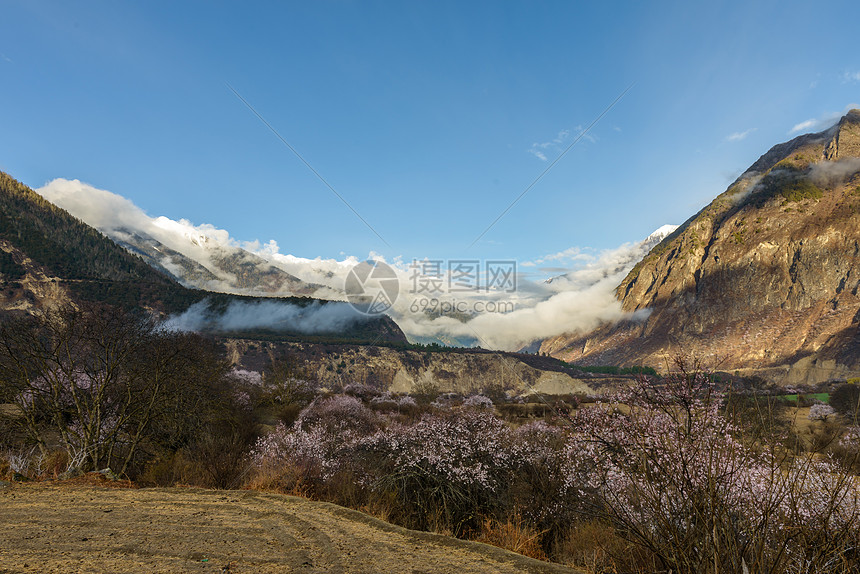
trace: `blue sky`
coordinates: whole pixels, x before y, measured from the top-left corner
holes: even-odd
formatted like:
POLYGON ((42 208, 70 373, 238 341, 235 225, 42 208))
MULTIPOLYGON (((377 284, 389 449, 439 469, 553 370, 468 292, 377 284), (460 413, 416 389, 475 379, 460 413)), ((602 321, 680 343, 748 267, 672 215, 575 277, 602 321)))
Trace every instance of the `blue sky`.
POLYGON ((125 196, 149 213, 222 227, 242 241, 275 239, 283 252, 303 257, 380 254, 388 258, 501 258, 529 261, 576 246, 604 249, 641 239, 664 223, 681 223, 721 191, 768 148, 804 131, 815 131, 860 99, 860 55, 849 23, 856 11, 849 2, 604 2, 74 2, 0 0, 0 169, 36 188, 55 178, 75 178, 125 196), (475 246, 468 246, 616 97, 634 86, 475 246), (385 244, 301 163, 227 87, 238 91, 389 244, 385 244))

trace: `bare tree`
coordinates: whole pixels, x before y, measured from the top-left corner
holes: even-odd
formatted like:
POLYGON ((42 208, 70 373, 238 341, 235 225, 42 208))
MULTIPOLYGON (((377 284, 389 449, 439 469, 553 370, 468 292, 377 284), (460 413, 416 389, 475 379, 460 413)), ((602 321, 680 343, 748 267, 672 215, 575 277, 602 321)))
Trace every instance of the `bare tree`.
POLYGON ((8 321, 0 327, 0 397, 17 405, 20 414, 16 420, 28 437, 44 454, 54 445, 64 448, 83 469, 113 466, 122 474, 126 472, 143 444, 157 434, 173 438, 187 431, 201 415, 200 404, 212 402, 209 390, 224 377, 225 368, 196 336, 161 331, 150 318, 111 307, 90 305, 82 308, 66 307, 40 316, 8 321))

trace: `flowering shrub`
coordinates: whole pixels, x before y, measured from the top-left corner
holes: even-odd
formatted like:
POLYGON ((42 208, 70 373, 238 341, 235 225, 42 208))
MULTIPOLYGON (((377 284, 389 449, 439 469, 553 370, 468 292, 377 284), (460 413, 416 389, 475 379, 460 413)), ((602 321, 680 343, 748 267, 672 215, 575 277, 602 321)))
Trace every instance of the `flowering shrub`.
POLYGON ((430 406, 438 410, 449 410, 453 406, 460 401, 460 396, 454 393, 444 393, 438 395, 435 400, 430 403, 430 406))
POLYGON ((278 488, 290 491, 299 483, 318 489, 351 465, 353 444, 360 438, 375 431, 380 423, 379 417, 355 398, 344 394, 325 398, 317 398, 303 410, 292 428, 280 423, 273 432, 259 439, 250 455, 258 469, 273 476, 278 488))
POLYGON ((406 408, 417 407, 417 402, 412 396, 406 395, 399 398, 397 402, 399 408, 406 408))
POLYGON ((343 393, 354 397, 364 401, 368 401, 381 394, 381 391, 369 385, 358 383, 350 383, 343 387, 343 393))
POLYGON ((575 420, 577 432, 568 446, 571 457, 569 487, 594 496, 599 512, 611 520, 622 535, 650 549, 673 573, 713 572, 716 564, 726 571, 783 571, 787 568, 819 572, 830 571, 833 557, 856 549, 860 507, 856 479, 847 477, 831 464, 809 458, 792 461, 780 458, 776 450, 756 448, 743 442, 738 429, 719 413, 723 397, 706 374, 693 372, 674 375, 659 384, 644 378, 635 387, 616 394, 607 404, 579 411, 575 420))
POLYGON ((344 395, 337 395, 330 397, 316 399, 302 411, 295 423, 297 428, 307 430, 315 426, 323 427, 328 433, 345 432, 351 432, 361 434, 367 434, 377 429, 381 423, 377 415, 355 397, 344 395))
POLYGON ((573 448, 568 440, 568 433, 539 419, 519 427, 513 432, 511 452, 517 464, 516 471, 509 485, 509 496, 524 518, 528 518, 541 531, 547 533, 549 540, 559 536, 582 509, 579 490, 571 487, 567 479, 574 473, 571 467, 571 452, 573 448))
MULTIPOLYGON (((321 425, 312 426, 306 430, 297 426, 291 429, 280 423, 273 432, 259 439, 251 453, 252 459, 259 468, 280 469, 289 473, 289 480, 297 482, 321 483, 332 478, 340 470, 346 441, 338 439, 337 435, 328 431, 321 425)), ((289 490, 292 484, 283 485, 289 490)))
POLYGON ((492 400, 486 396, 480 395, 472 395, 464 400, 462 406, 468 408, 488 409, 492 409, 494 405, 492 400))
POLYGON ((488 412, 471 410, 447 415, 427 415, 416 424, 408 427, 395 425, 363 440, 358 448, 384 463, 374 474, 372 487, 377 491, 393 492, 402 503, 412 509, 411 523, 416 527, 427 528, 433 520, 441 520, 455 532, 460 532, 465 526, 475 526, 480 512, 489 512, 498 505, 500 495, 517 463, 515 456, 508 447, 511 441, 511 431, 498 419, 488 412))
MULTIPOLYGON (((579 409, 562 427, 538 420, 514 429, 495 416, 483 396, 470 397, 460 408, 438 409, 416 421, 396 415, 379 416, 354 396, 318 398, 303 411, 293 427, 282 425, 258 442, 253 454, 259 468, 280 469, 277 479, 288 491, 300 483, 339 502, 365 507, 376 501, 388 501, 387 516, 409 527, 447 531, 460 535, 490 530, 496 535, 516 524, 516 532, 540 533, 542 549, 550 554, 555 541, 561 541, 574 524, 611 524, 617 534, 638 547, 635 554, 656 568, 680 574, 704 572, 848 572, 860 562, 860 483, 840 461, 813 455, 794 457, 768 434, 746 437, 741 417, 726 417, 725 396, 705 373, 685 371, 660 380, 645 378, 592 406, 579 409)), ((860 433, 850 429, 839 443, 844 450, 860 448, 860 433)), ((396 402, 389 393, 378 393, 368 400, 375 406, 396 402)), ((411 397, 402 397, 397 405, 416 406, 411 397)))
POLYGON ((835 408, 823 403, 816 403, 811 406, 808 417, 811 420, 818 420, 825 421, 836 413, 835 408))
POLYGON ((846 431, 839 441, 839 445, 843 448, 855 451, 860 452, 860 427, 854 426, 846 428, 846 431))
POLYGON ((256 371, 251 371, 243 369, 234 368, 227 375, 234 380, 234 381, 243 385, 254 386, 259 387, 263 386, 263 382, 261 374, 256 371))
POLYGON ((398 408, 398 402, 391 396, 390 392, 386 391, 374 397, 370 400, 370 404, 379 409, 386 410, 392 410, 398 408))

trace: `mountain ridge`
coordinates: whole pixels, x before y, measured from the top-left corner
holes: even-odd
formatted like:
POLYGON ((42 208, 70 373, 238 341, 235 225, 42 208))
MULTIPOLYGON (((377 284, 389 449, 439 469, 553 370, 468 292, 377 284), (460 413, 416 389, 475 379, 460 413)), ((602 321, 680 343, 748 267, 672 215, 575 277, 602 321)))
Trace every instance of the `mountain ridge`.
POLYGON ((220 292, 247 295, 278 296, 311 296, 322 286, 308 283, 236 244, 225 232, 208 225, 196 226, 184 219, 176 221, 163 216, 151 218, 141 209, 123 197, 105 190, 98 189, 77 180, 56 179, 36 191, 44 198, 100 231, 119 245, 143 259, 150 265, 188 287, 220 292))
POLYGON ((852 110, 832 127, 819 133, 802 135, 772 147, 721 194, 652 249, 615 289, 624 311, 648 317, 604 326, 588 334, 553 337, 542 342, 541 352, 585 364, 644 364, 661 369, 674 354, 692 355, 715 368, 748 372, 780 383, 814 382, 851 375, 860 371, 858 274, 860 259, 860 111, 852 110))

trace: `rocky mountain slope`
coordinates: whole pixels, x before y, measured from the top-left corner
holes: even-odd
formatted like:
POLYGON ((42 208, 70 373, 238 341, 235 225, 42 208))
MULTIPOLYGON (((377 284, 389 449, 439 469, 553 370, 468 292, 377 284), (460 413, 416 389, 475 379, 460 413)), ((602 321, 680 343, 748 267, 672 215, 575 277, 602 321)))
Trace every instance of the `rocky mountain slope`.
POLYGON ((616 295, 634 319, 602 327, 586 335, 567 335, 544 340, 540 351, 585 364, 646 364, 660 369, 679 352, 699 359, 708 367, 760 375, 769 380, 786 383, 813 382, 856 375, 860 370, 860 175, 860 110, 852 110, 831 128, 823 132, 804 135, 773 147, 718 197, 654 248, 628 275, 617 288, 616 295))
POLYGON ((188 287, 241 294, 258 295, 312 295, 320 286, 306 283, 294 276, 270 264, 258 256, 240 248, 222 245, 205 235, 183 236, 186 245, 180 244, 167 245, 143 231, 124 228, 102 230, 120 246, 139 256, 152 266, 162 271, 188 287))
POLYGON ((312 380, 329 389, 340 389, 351 383, 363 384, 397 393, 418 393, 430 391, 468 395, 481 392, 491 394, 505 393, 510 396, 525 396, 535 393, 558 395, 573 393, 592 395, 630 382, 632 375, 617 375, 586 372, 550 357, 518 353, 500 352, 477 349, 453 349, 440 346, 421 348, 398 345, 368 345, 266 341, 238 338, 222 339, 229 360, 236 369, 265 373, 275 363, 295 369, 296 376, 312 380))

